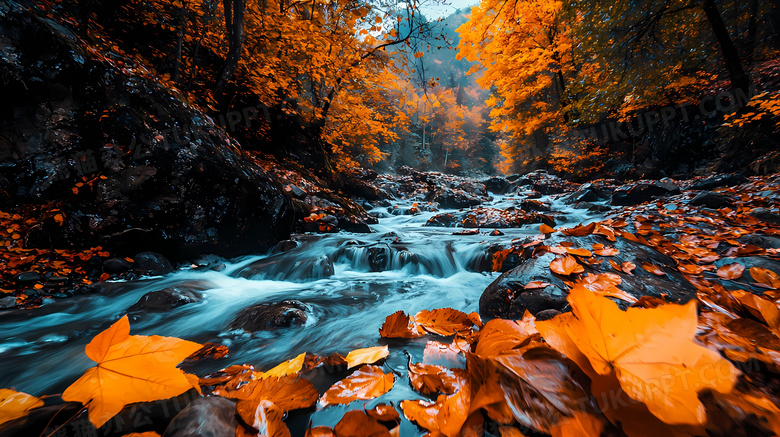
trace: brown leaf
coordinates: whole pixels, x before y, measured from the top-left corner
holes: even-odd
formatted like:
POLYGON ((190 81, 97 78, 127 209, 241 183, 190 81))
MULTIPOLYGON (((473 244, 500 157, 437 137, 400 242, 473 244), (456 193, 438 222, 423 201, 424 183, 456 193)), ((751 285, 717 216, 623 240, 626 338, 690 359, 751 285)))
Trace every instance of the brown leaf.
POLYGON ((334 429, 335 432, 338 437, 390 437, 391 435, 387 428, 377 422, 377 420, 360 410, 355 410, 345 413, 334 429))
POLYGON ((770 270, 760 267, 751 267, 749 271, 750 271, 751 277, 759 284, 768 288, 772 289, 776 289, 780 288, 780 277, 774 272, 770 270))
POLYGON ((318 393, 314 386, 308 380, 292 376, 283 377, 274 377, 250 381, 237 389, 228 389, 224 387, 217 387, 213 392, 214 394, 233 399, 258 401, 267 400, 272 402, 284 411, 306 408, 316 404, 318 393))
POLYGON ((743 265, 739 263, 734 263, 730 264, 724 265, 717 269, 716 273, 720 277, 724 279, 730 280, 737 279, 741 277, 745 269, 743 265))
POLYGON ((366 400, 375 398, 387 392, 392 388, 394 381, 394 375, 391 373, 385 374, 380 367, 368 365, 364 365, 349 376, 333 385, 324 393, 320 399, 319 404, 323 407, 334 404, 345 404, 357 400, 366 400))
POLYGON ((549 266, 551 271, 563 275, 569 275, 575 273, 580 273, 584 272, 583 266, 578 263, 573 257, 569 256, 564 256, 566 257, 557 258, 552 261, 549 266))
POLYGON ((451 308, 441 308, 429 311, 424 309, 415 315, 414 321, 421 326, 428 332, 446 336, 454 335, 459 332, 469 331, 473 324, 467 314, 451 308))
POLYGON ((397 311, 387 317, 379 331, 381 337, 390 338, 415 338, 424 335, 424 333, 421 328, 414 323, 413 319, 402 311, 397 311))

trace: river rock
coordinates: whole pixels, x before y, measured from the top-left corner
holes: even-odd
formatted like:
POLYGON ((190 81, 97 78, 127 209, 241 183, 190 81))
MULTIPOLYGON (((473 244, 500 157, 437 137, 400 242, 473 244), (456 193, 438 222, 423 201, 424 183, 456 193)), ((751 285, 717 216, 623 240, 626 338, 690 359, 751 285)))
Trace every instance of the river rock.
POLYGON ((715 209, 727 207, 733 208, 735 205, 734 201, 731 197, 724 194, 707 191, 702 191, 693 198, 690 202, 691 205, 696 206, 703 206, 715 209))
POLYGON ((17 274, 15 278, 15 282, 20 285, 24 285, 31 284, 35 283, 41 280, 41 276, 39 273, 32 271, 28 271, 17 274))
POLYGON ((482 200, 478 197, 461 190, 455 190, 446 188, 435 191, 429 194, 426 198, 427 201, 437 202, 441 208, 452 209, 457 209, 466 208, 478 205, 482 203, 482 200))
POLYGON ((16 297, 12 296, 5 296, 7 297, 0 298, 0 309, 15 308, 16 306, 16 297))
POLYGON ((494 176, 487 179, 482 180, 482 184, 484 184, 487 190, 495 194, 504 194, 509 191, 511 185, 510 181, 503 177, 499 176, 494 176))
POLYGON ((696 190, 710 190, 715 188, 738 185, 749 181, 745 176, 738 174, 720 174, 696 180, 689 184, 685 189, 696 190))
POLYGON ((301 302, 296 300, 286 300, 276 303, 268 303, 258 304, 242 310, 230 324, 229 326, 231 330, 242 329, 247 332, 266 331, 271 331, 276 329, 302 325, 306 322, 307 318, 306 310, 307 306, 301 302))
POLYGON ((166 257, 161 254, 153 252, 143 252, 137 254, 133 257, 135 270, 144 273, 152 275, 163 275, 175 271, 171 263, 166 257))
MULTIPOLYGON (((605 258, 601 264, 589 265, 582 263, 586 273, 601 273, 608 272, 618 274, 623 281, 618 287, 637 299, 642 296, 662 297, 671 302, 684 303, 696 297, 695 290, 682 274, 673 267, 675 263, 671 258, 658 252, 651 248, 620 238, 615 242, 611 242, 600 236, 574 237, 555 234, 544 243, 553 246, 564 240, 573 242, 575 247, 590 248, 596 243, 611 245, 619 250, 619 255, 605 258), (608 263, 609 258, 620 264, 627 260, 632 262, 638 266, 631 274, 616 271, 608 263), (661 278, 639 267, 644 261, 661 267, 667 274, 661 278)), ((479 302, 479 312, 486 317, 520 318, 525 310, 533 312, 547 309, 561 310, 566 308, 565 295, 568 288, 564 281, 573 279, 553 273, 549 268, 550 262, 555 258, 555 254, 548 252, 540 256, 527 260, 520 265, 502 274, 484 290, 479 302), (552 285, 541 289, 526 290, 523 286, 532 281, 543 281, 552 285)))
POLYGON ((130 270, 132 266, 129 262, 124 259, 120 258, 112 258, 104 261, 103 264, 103 271, 110 274, 119 274, 124 273, 130 270))
POLYGON ((765 208, 755 208, 747 214, 763 222, 774 225, 780 224, 780 214, 771 211, 765 208))
POLYGON ((680 188, 672 182, 668 180, 653 180, 649 181, 641 181, 631 184, 625 185, 617 189, 612 195, 611 205, 622 206, 634 206, 651 200, 656 197, 661 197, 680 193, 680 188))
POLYGON ((127 312, 156 312, 167 311, 186 304, 201 301, 203 298, 201 294, 186 287, 179 286, 168 288, 161 290, 148 293, 141 297, 135 304, 128 308, 127 312))
POLYGON ((236 406, 234 402, 225 398, 217 396, 208 396, 196 399, 176 415, 165 430, 164 435, 168 437, 235 437, 238 424, 236 406))

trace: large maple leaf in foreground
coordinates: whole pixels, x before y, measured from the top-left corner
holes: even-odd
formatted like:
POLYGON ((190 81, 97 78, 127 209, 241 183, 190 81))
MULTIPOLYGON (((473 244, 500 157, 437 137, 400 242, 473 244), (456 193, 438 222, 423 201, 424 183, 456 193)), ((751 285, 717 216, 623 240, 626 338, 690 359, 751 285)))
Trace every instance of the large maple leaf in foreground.
POLYGON ((98 365, 88 370, 74 383, 66 389, 62 396, 63 400, 80 402, 89 407, 89 419, 97 427, 101 426, 130 403, 155 401, 176 396, 192 388, 198 389, 197 378, 176 368, 177 364, 202 347, 200 344, 171 337, 129 335, 130 329, 128 318, 125 316, 110 327, 96 336, 85 348, 86 355, 98 365))

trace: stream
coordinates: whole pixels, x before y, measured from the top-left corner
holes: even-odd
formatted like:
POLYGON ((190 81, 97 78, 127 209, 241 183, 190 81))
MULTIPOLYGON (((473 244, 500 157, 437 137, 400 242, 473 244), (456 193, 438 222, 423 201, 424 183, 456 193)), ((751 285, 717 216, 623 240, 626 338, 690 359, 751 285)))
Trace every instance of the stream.
MULTIPOLYGON (((423 226, 430 217, 446 210, 408 215, 391 215, 385 207, 373 210, 381 217, 372 234, 297 235, 298 247, 283 253, 249 256, 225 262, 221 269, 201 270, 185 268, 164 276, 110 284, 106 292, 53 301, 37 309, 0 312, 0 385, 35 395, 60 393, 94 363, 84 353, 84 346, 97 334, 121 317, 146 293, 180 285, 202 290, 204 300, 161 313, 144 313, 131 320, 131 334, 173 336, 202 343, 211 342, 223 344, 231 350, 226 359, 199 361, 186 370, 201 375, 235 364, 251 364, 263 371, 304 351, 322 355, 338 352, 345 355, 352 349, 389 344, 391 349, 386 366, 402 371, 406 364, 405 350, 420 362, 427 338, 400 341, 380 338, 378 331, 386 316, 401 309, 410 315, 424 309, 450 307, 466 312, 477 311, 480 294, 499 274, 474 271, 474 266, 485 259, 489 245, 538 234, 538 224, 502 230, 505 236, 489 236, 490 229, 481 229, 479 235, 453 235, 454 228, 423 226), (238 312, 254 304, 280 301, 294 298, 308 305, 308 318, 304 325, 250 334, 228 330, 228 326, 238 312), (375 271, 377 255, 382 262, 381 271, 375 271)), ((541 200, 551 202, 553 211, 566 212, 556 216, 557 226, 570 226, 602 218, 596 214, 574 209, 559 200, 544 196, 541 200)), ((388 400, 420 398, 408 385, 396 383, 394 389, 381 398, 388 400)), ((483 205, 502 209, 518 205, 521 195, 496 197, 483 205)), ((412 201, 394 201, 401 209, 412 207, 412 201)))

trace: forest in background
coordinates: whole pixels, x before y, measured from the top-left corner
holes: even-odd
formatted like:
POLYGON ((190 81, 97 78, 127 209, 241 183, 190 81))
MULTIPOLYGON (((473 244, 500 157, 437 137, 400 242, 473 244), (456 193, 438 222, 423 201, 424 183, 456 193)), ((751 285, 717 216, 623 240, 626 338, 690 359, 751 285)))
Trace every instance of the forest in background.
POLYGON ((96 1, 43 2, 38 6, 67 16, 99 50, 110 50, 130 59, 187 102, 209 114, 246 148, 295 162, 338 184, 346 174, 361 166, 389 172, 400 166, 468 175, 520 172, 542 168, 576 179, 610 176, 627 179, 737 170, 767 173, 777 168, 780 67, 776 61, 780 48, 780 13, 773 1, 685 1, 609 2, 485 1, 473 9, 465 8, 445 18, 428 20, 421 11, 424 4, 345 1, 148 1, 132 0, 112 2, 96 1))

